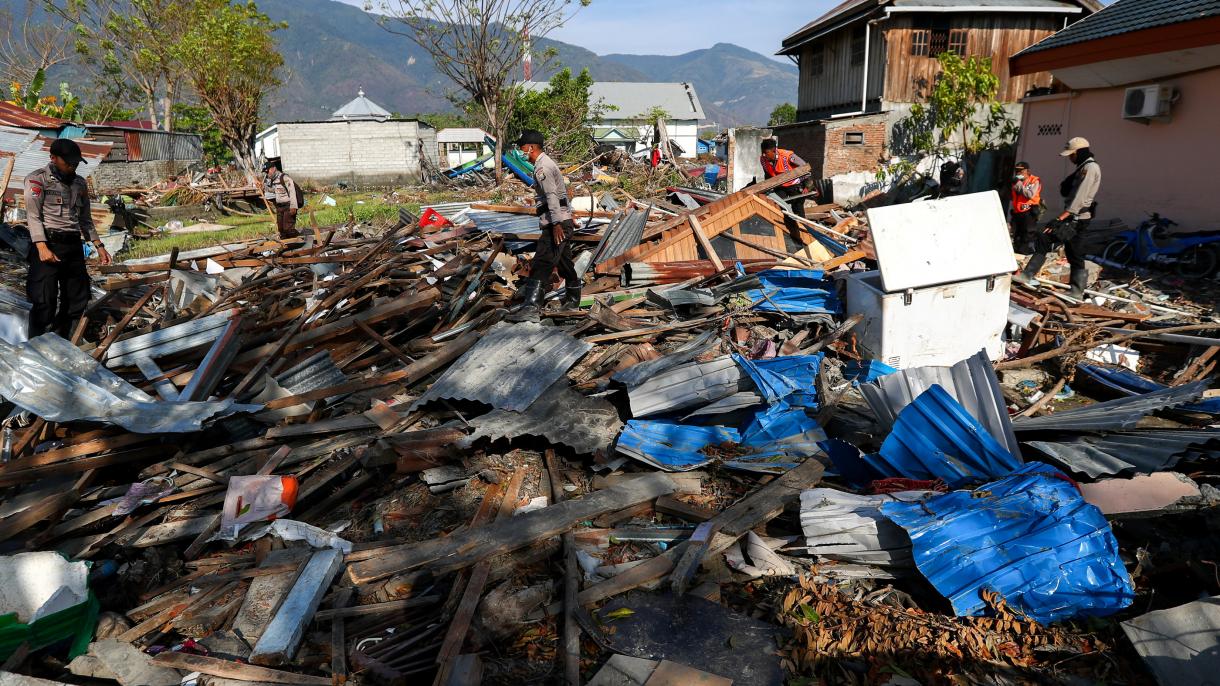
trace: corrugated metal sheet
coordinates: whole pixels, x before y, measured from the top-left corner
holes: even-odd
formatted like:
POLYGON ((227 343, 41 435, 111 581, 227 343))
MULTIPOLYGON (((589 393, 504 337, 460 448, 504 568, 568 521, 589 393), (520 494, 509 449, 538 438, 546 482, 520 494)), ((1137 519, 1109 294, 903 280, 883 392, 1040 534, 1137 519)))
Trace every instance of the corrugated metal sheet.
POLYGON ((560 379, 548 389, 523 412, 496 409, 485 415, 469 420, 475 432, 458 443, 460 447, 468 447, 481 437, 493 440, 526 436, 543 437, 551 443, 570 447, 579 454, 590 454, 609 450, 622 426, 617 409, 605 399, 589 397, 571 389, 566 379, 560 379))
POLYGON ((615 216, 611 222, 603 231, 603 238, 594 252, 593 264, 598 264, 619 256, 639 244, 649 215, 651 211, 651 205, 646 211, 639 211, 631 208, 625 212, 615 216))
POLYGON ((1010 453, 1019 457, 1021 453, 998 381, 990 360, 983 350, 975 355, 950 367, 925 367, 908 369, 884 375, 868 383, 863 383, 858 387, 885 431, 891 429, 899 413, 917 397, 933 385, 938 385, 963 406, 970 415, 980 422, 995 439, 1007 448, 1010 453))
POLYGON ((137 142, 134 152, 131 144, 132 136, 128 136, 129 154, 129 161, 149 161, 160 160, 193 161, 202 159, 203 153, 201 137, 196 134, 156 131, 141 131, 133 133, 137 142))
POLYGON ((577 339, 556 328, 528 322, 512 324, 501 322, 489 329, 478 343, 457 360, 413 405, 412 409, 436 400, 464 400, 481 402, 498 409, 524 411, 593 346, 577 339))
POLYGON ((1134 428, 1142 418, 1154 412, 1177 407, 1199 400, 1208 387, 1208 381, 1201 381, 1146 394, 1099 403, 1076 409, 1063 411, 1039 417, 1022 417, 1013 422, 1014 430, 1020 432, 1045 431, 1107 431, 1134 428))
POLYGON ((939 494, 933 491, 911 491, 882 495, 859 495, 826 488, 816 488, 801 492, 800 522, 806 541, 806 552, 821 559, 893 567, 914 567, 911 542, 905 530, 881 514, 881 506, 888 502, 917 502, 939 494))
MULTIPOLYGON (((12 200, 22 195, 26 176, 49 163, 49 150, 53 139, 39 136, 32 131, 0 126, 0 153, 8 153, 15 156, 14 168, 4 195, 6 199, 12 200)), ((85 161, 77 168, 77 174, 83 178, 89 178, 103 159, 109 154, 111 143, 93 141, 77 140, 85 161)), ((0 174, 7 162, 0 158, 0 174)))
POLYGON ((1129 640, 1162 686, 1195 685, 1213 684, 1220 673, 1220 597, 1212 597, 1168 609, 1151 612, 1123 622, 1122 627, 1129 640))
POLYGON ((1021 460, 1009 452, 976 420, 939 385, 933 385, 899 413, 891 433, 882 444, 879 454, 865 456, 865 461, 881 475, 920 479, 941 479, 953 487, 1006 475, 1021 466, 1021 460))
POLYGON ((988 612, 980 592, 985 589, 997 592, 1011 607, 1043 623, 1084 616, 1108 616, 1132 604, 1135 595, 1110 526, 1098 509, 1087 503, 1067 477, 1045 464, 1029 463, 1003 479, 985 485, 974 491, 957 491, 914 504, 886 503, 881 508, 884 514, 906 530, 911 539, 918 569, 950 601, 957 616, 979 616, 988 612))
POLYGON ((611 380, 623 384, 630 388, 637 385, 667 370, 692 360, 719 343, 714 330, 708 330, 659 358, 645 361, 611 375, 611 380))
POLYGON ((683 364, 658 374, 630 389, 628 393, 632 416, 643 417, 701 406, 731 395, 741 390, 741 382, 744 375, 735 361, 730 356, 723 356, 701 363, 694 362, 683 364))
POLYGON ((51 422, 88 421, 117 425, 136 433, 177 433, 199 431, 206 420, 236 412, 258 410, 261 405, 237 405, 232 400, 189 402, 160 402, 117 376, 72 344, 51 332, 19 345, 11 345, 0 341, 0 395, 21 408, 51 422))
POLYGON ((843 308, 833 284, 824 278, 824 272, 820 270, 767 270, 754 275, 760 282, 760 289, 747 291, 747 296, 754 301, 762 301, 754 306, 754 310, 775 312, 780 311, 790 314, 832 314, 841 313, 843 308))
POLYGON ((486 231, 495 233, 512 234, 535 233, 539 231, 539 222, 537 217, 530 215, 472 210, 467 213, 467 217, 472 220, 480 231, 486 231))
POLYGON ((275 376, 280 386, 294 394, 301 394, 321 388, 327 388, 345 384, 349 379, 334 363, 328 350, 323 350, 275 376))
POLYGON ((40 114, 8 102, 0 101, 0 125, 14 127, 30 129, 58 129, 66 124, 71 123, 67 120, 40 114))
POLYGON ((695 426, 666 421, 634 420, 628 421, 618 439, 616 446, 618 452, 665 471, 687 471, 714 463, 733 469, 775 474, 784 473, 797 465, 807 456, 780 443, 773 443, 734 449, 725 460, 714 447, 726 444, 744 445, 742 435, 735 428, 719 426, 695 426))
POLYGON ((1209 446, 1220 449, 1220 429, 1168 430, 1150 430, 1117 432, 1099 436, 1075 436, 1059 441, 1027 441, 1026 445, 1043 453, 1051 459, 1073 473, 1087 475, 1093 478, 1131 473, 1147 474, 1173 468, 1180 460, 1195 460, 1210 457, 1220 457, 1220 452, 1195 452, 1191 448, 1209 446))
MULTIPOLYGON (((1085 374, 1087 378, 1121 395, 1131 397, 1164 390, 1169 387, 1123 367, 1082 362, 1077 364, 1077 369, 1085 374)), ((1174 409, 1179 411, 1209 414, 1220 414, 1220 398, 1210 398, 1197 403, 1185 404, 1174 409)))

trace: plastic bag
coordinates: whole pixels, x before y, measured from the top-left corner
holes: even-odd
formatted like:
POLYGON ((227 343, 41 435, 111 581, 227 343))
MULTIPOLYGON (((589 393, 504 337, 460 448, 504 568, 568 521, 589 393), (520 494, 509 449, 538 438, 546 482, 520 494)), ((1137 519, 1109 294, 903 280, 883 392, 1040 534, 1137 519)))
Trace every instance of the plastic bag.
POLYGON ((235 476, 230 479, 225 499, 218 538, 235 540, 244 525, 255 522, 273 520, 289 513, 294 505, 298 491, 298 482, 294 476, 257 476, 235 476))

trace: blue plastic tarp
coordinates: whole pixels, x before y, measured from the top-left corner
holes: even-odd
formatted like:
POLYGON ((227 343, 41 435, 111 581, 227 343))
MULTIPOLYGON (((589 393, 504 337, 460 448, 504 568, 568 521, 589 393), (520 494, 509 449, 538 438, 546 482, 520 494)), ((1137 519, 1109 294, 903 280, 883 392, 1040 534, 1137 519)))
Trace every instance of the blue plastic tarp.
POLYGON ((1118 544, 1106 519, 1096 507, 1086 503, 1074 484, 1054 468, 1040 463, 1029 463, 1006 477, 975 490, 953 492, 918 503, 886 503, 881 512, 907 531, 912 541, 914 557, 920 572, 951 602, 957 616, 982 616, 987 609, 980 592, 987 589, 998 593, 1012 607, 1043 623, 1085 616, 1107 616, 1129 606, 1134 598, 1132 583, 1120 557, 1118 544))
MULTIPOLYGON (((803 444, 771 444, 763 441, 747 446, 739 431, 730 427, 686 425, 667 421, 629 420, 618 438, 617 451, 666 471, 689 471, 718 461, 721 465, 730 468, 771 473, 783 473, 800 463, 799 449, 803 444), (739 445, 748 450, 748 454, 734 455, 727 459, 718 460, 708 453, 716 452, 707 448, 727 443, 739 445)), ((816 440, 807 443, 813 446, 809 453, 816 452, 816 440)))
MULTIPOLYGON (((1125 396, 1129 397, 1162 391, 1169 387, 1125 368, 1084 363, 1078 363, 1077 368, 1092 380, 1125 396)), ((1220 398, 1211 398, 1199 402, 1178 406, 1173 408, 1180 411, 1213 414, 1220 414, 1220 398)))
POLYGON ((823 270, 783 270, 773 269, 756 273, 762 288, 747 291, 747 295, 753 301, 762 301, 754 306, 754 310, 775 312, 780 310, 789 314, 838 314, 842 312, 842 306, 832 282, 825 279, 823 270))
POLYGON ((933 385, 899 413, 890 434, 883 442, 879 453, 865 456, 866 463, 882 476, 918 479, 941 479, 953 488, 1007 475, 1023 464, 1002 445, 950 395, 940 385, 933 385))

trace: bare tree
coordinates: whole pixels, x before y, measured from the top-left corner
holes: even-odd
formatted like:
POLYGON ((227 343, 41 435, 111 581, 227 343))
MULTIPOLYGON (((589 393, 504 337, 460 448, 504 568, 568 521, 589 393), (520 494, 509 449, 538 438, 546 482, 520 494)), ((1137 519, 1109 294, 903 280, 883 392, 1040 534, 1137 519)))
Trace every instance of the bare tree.
MULTIPOLYGON (((536 41, 562 25, 568 17, 573 0, 366 0, 365 9, 378 11, 383 17, 397 22, 397 29, 383 23, 390 31, 408 37, 430 55, 438 71, 453 82, 478 109, 496 138, 495 170, 497 181, 503 179, 502 158, 508 126, 520 89, 517 83, 517 73, 526 55, 532 52, 530 41, 536 41)), ((576 5, 587 6, 591 0, 576 0, 576 5)))
POLYGON ((67 61, 72 54, 72 41, 67 23, 52 17, 34 17, 35 3, 31 0, 20 15, 15 15, 13 10, 8 8, 0 10, 0 77, 6 82, 16 82, 24 85, 30 83, 39 70, 47 71, 52 67, 67 61))

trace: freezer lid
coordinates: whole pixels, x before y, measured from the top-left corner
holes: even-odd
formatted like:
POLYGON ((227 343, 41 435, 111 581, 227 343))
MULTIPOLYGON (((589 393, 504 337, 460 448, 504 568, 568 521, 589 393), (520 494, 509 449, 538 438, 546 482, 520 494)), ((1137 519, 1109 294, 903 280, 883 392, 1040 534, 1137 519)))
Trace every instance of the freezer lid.
POLYGON ((883 289, 887 292, 958 282, 1014 272, 1017 265, 999 196, 994 190, 949 198, 869 209, 867 215, 876 251, 883 289))

